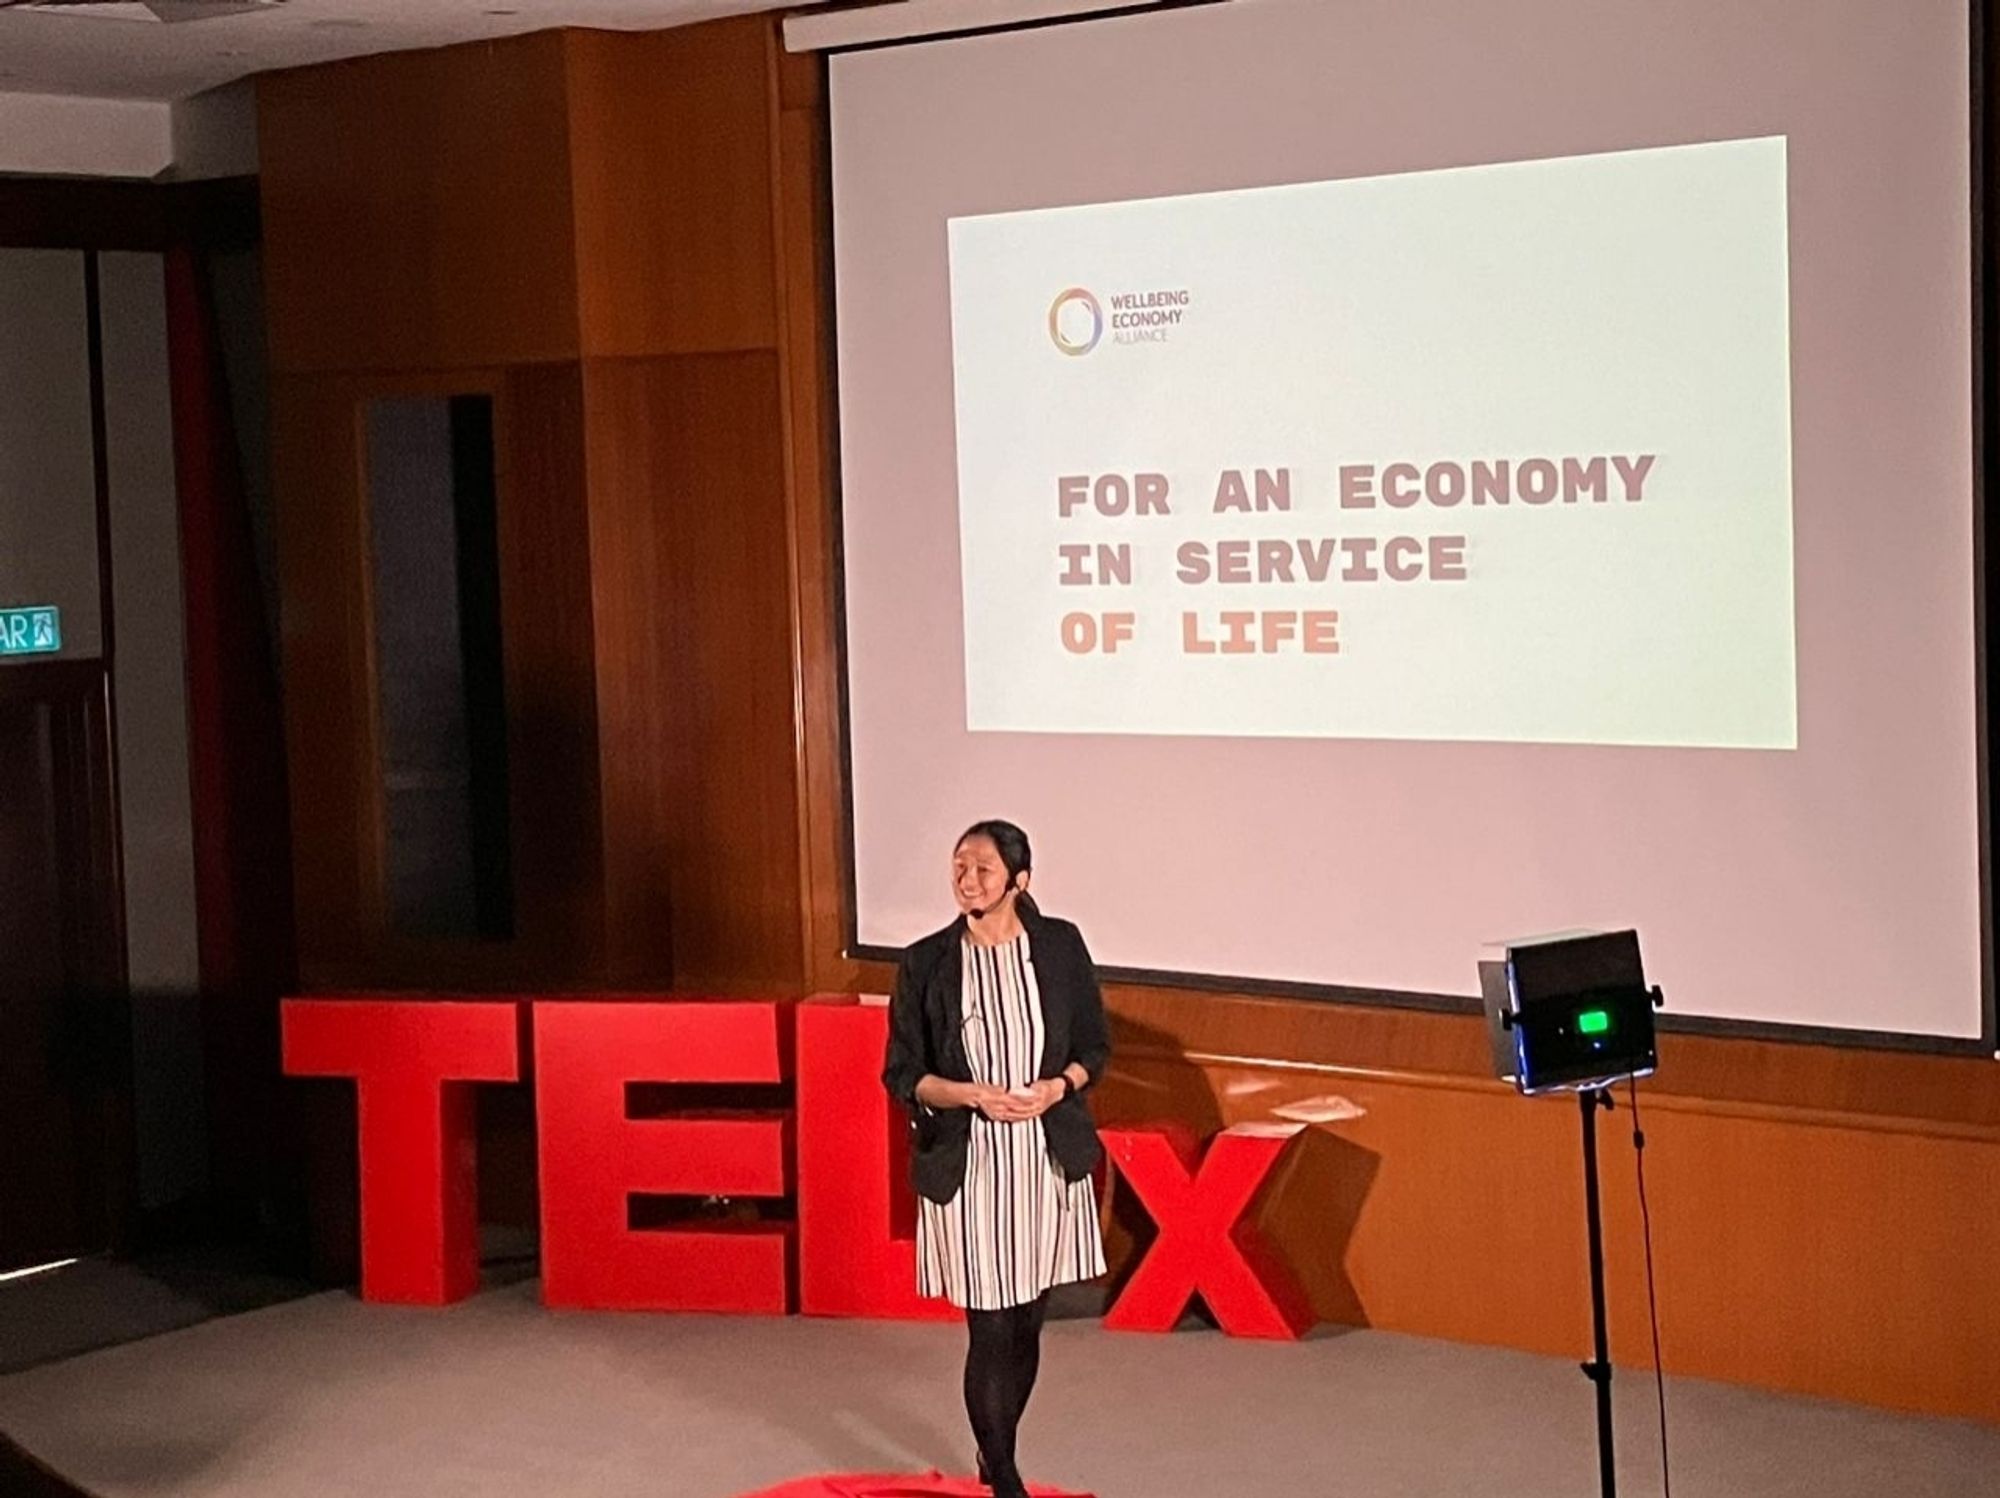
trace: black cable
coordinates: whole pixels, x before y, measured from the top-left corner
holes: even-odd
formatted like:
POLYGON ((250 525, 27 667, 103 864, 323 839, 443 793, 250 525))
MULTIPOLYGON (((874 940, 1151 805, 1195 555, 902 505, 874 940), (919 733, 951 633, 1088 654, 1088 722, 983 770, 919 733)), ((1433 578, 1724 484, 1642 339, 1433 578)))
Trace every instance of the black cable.
POLYGON ((1633 1120, 1633 1139, 1642 1225, 1660 1434, 1663 1498, 1671 1498, 1671 1479, 1668 1449, 1668 1425, 1650 1217, 1644 1170, 1645 1137, 1640 1122, 1636 1077, 1628 1079, 1629 1097, 1633 1120))

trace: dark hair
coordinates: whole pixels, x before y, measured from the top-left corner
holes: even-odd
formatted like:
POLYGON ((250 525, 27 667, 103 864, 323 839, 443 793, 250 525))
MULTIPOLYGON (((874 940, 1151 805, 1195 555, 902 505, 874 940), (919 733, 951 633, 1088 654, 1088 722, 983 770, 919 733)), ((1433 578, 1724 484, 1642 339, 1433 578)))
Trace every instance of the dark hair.
POLYGON ((1010 887, 1016 888, 1017 904, 1033 913, 1039 913, 1039 908, 1025 889, 1020 889, 1017 882, 1021 875, 1032 873, 1032 852, 1027 835, 1017 824, 1001 819, 987 819, 975 823, 962 832, 954 844, 955 848, 970 838, 984 837, 993 843, 1007 873, 1010 887))

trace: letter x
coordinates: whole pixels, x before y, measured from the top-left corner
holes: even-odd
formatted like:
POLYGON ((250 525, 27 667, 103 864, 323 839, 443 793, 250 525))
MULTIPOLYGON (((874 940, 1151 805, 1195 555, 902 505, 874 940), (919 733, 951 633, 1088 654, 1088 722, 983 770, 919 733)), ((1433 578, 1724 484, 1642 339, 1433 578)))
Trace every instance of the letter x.
POLYGON ((1158 1224, 1159 1233, 1102 1323, 1111 1330, 1171 1331, 1197 1291, 1224 1331, 1239 1336, 1296 1340, 1317 1320, 1301 1287, 1251 1222, 1242 1219, 1261 1185, 1293 1136, 1237 1127, 1219 1133, 1202 1156, 1190 1131, 1170 1125, 1102 1132, 1109 1156, 1158 1224))

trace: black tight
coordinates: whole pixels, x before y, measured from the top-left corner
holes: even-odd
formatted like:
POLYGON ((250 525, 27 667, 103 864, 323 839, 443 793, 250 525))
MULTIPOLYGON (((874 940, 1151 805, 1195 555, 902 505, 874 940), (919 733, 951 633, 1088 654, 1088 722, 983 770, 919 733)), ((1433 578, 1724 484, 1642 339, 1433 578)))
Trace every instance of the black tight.
POLYGON ((964 1375, 964 1395, 970 1421, 988 1476, 998 1493, 1016 1491, 1020 1480, 1015 1463, 1015 1435, 1038 1373, 1041 1333, 1047 1305, 1047 1292, 1031 1302, 997 1311, 967 1310, 970 1339, 964 1375))

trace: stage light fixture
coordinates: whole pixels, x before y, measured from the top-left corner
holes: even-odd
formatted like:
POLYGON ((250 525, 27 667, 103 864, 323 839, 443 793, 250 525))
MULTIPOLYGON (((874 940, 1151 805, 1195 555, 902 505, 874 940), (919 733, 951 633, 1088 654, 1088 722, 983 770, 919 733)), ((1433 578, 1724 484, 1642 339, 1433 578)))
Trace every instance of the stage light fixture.
POLYGON ((1636 930, 1609 932, 1574 931, 1492 945, 1478 967, 1496 1074, 1525 1094, 1576 1091, 1580 1108, 1594 1358, 1581 1369, 1594 1385, 1601 1498, 1616 1498, 1616 1480, 1596 1124, 1597 1111, 1612 1108, 1611 1084, 1652 1075, 1658 1067, 1653 1010, 1663 1003, 1661 992, 1645 982, 1636 930))
POLYGON ((1527 1093, 1601 1088, 1625 1079, 1651 1075, 1657 1067, 1654 1016, 1660 993, 1645 984, 1636 931, 1574 932, 1496 944, 1478 965, 1496 1074, 1527 1093))

